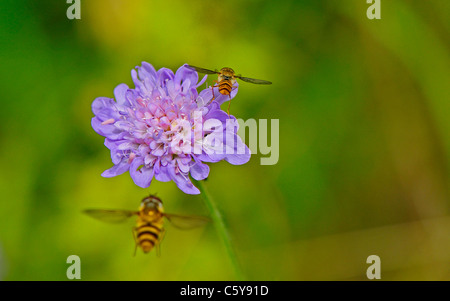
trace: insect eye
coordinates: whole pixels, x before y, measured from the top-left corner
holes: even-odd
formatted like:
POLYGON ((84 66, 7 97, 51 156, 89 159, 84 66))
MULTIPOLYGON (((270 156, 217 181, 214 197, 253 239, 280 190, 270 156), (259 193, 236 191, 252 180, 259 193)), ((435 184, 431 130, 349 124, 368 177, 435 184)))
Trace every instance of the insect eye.
POLYGON ((147 209, 154 209, 155 208, 155 204, 152 202, 147 203, 145 206, 147 209))

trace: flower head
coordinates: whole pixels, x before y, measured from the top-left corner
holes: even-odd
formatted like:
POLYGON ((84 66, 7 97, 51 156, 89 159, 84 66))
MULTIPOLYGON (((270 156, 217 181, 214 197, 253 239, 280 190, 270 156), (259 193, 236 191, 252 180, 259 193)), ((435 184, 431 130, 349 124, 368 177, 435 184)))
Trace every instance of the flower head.
POLYGON ((113 177, 128 171, 135 184, 144 188, 149 187, 153 177, 164 182, 173 180, 182 191, 189 194, 199 194, 199 190, 192 184, 189 175, 196 180, 202 180, 209 176, 209 166, 203 162, 217 162, 223 160, 235 165, 247 163, 250 158, 250 151, 237 134, 238 126, 237 120, 220 109, 220 104, 234 97, 237 93, 237 86, 229 96, 221 95, 216 88, 209 87, 198 93, 196 89, 206 81, 206 75, 198 84, 198 74, 184 65, 179 68, 175 74, 169 69, 163 68, 157 71, 149 63, 143 62, 141 66, 136 67, 137 71, 133 69, 131 73, 135 88, 131 89, 125 84, 118 85, 114 91, 115 99, 103 97, 96 98, 91 106, 95 115, 92 119, 92 127, 99 134, 105 137, 105 146, 110 149, 114 166, 101 174, 105 177, 113 177))

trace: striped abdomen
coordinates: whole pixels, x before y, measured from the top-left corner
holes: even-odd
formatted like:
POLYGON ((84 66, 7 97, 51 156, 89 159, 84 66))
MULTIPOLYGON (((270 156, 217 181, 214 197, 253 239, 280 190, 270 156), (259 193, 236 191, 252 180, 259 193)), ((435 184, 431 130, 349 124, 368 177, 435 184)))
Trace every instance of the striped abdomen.
POLYGON ((145 254, 151 251, 153 247, 159 243, 159 239, 162 228, 162 226, 157 224, 147 223, 149 222, 142 222, 144 223, 139 223, 135 230, 136 234, 137 243, 142 249, 145 254))
POLYGON ((223 95, 229 95, 231 92, 232 88, 232 84, 231 80, 227 79, 222 79, 219 83, 219 93, 221 93, 223 95))

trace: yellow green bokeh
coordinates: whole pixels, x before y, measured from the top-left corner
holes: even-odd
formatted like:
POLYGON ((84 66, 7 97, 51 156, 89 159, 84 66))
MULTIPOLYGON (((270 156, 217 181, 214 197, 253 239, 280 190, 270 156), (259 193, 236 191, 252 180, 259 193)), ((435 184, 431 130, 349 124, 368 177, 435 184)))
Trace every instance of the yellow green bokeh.
POLYGON ((241 83, 237 97, 232 101, 231 113, 241 119, 279 119, 280 158, 276 165, 260 166, 260 154, 255 154, 247 165, 235 166, 222 162, 211 165, 210 175, 205 184, 222 211, 244 272, 248 280, 366 280, 367 256, 374 254, 381 257, 383 280, 450 280, 449 160, 450 156, 450 1, 382 0, 381 20, 370 20, 365 16, 369 4, 362 0, 246 1, 169 1, 81 0, 81 20, 67 20, 65 1, 2 0, 0 4, 0 79, 1 84, 0 139, 0 280, 66 280, 67 256, 80 256, 82 280, 234 280, 233 268, 213 225, 190 231, 181 231, 168 224, 159 259, 155 253, 133 255, 132 221, 121 225, 103 224, 83 215, 85 207, 136 209, 144 196, 156 192, 163 201, 167 212, 208 215, 201 196, 186 195, 172 182, 164 183, 153 181, 149 190, 136 187, 127 173, 114 178, 104 178, 99 175, 112 165, 108 149, 103 144, 104 139, 91 129, 91 103, 98 96, 113 97, 113 88, 120 83, 132 84, 130 70, 144 61, 174 70, 185 63, 212 69, 230 66, 243 75, 273 81, 271 87, 241 83))

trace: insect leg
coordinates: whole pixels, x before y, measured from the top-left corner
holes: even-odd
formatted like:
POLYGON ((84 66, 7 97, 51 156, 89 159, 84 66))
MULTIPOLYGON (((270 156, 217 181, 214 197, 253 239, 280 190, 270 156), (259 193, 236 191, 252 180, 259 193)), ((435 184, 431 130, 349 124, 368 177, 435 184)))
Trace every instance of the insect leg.
POLYGON ((132 230, 133 237, 135 242, 135 246, 134 255, 132 256, 136 256, 136 255, 138 244, 138 242, 136 236, 136 227, 133 227, 132 230))
POLYGON ((160 233, 158 241, 156 245, 156 253, 157 257, 160 257, 161 255, 160 245, 164 237, 165 233, 165 229, 163 228, 162 228, 160 233))
POLYGON ((218 86, 219 82, 215 80, 213 82, 217 83, 216 84, 212 86, 211 85, 212 91, 212 93, 213 97, 211 101, 213 101, 215 99, 214 92, 213 88, 218 86))
MULTIPOLYGON (((215 99, 214 92, 213 88, 216 87, 218 87, 218 85, 215 85, 211 86, 213 98, 204 106, 207 106, 215 99)), ((217 83, 219 82, 215 81, 213 81, 217 83)))
POLYGON ((227 110, 228 116, 229 117, 230 117, 230 113, 229 112, 231 104, 231 92, 229 95, 230 100, 229 101, 229 105, 227 110))
POLYGON ((161 231, 158 241, 160 243, 161 243, 165 235, 165 228, 162 228, 161 231))

